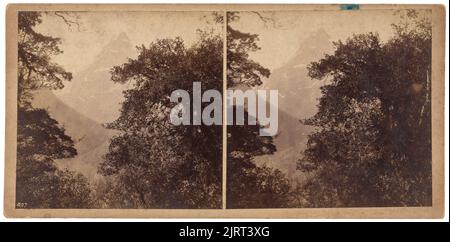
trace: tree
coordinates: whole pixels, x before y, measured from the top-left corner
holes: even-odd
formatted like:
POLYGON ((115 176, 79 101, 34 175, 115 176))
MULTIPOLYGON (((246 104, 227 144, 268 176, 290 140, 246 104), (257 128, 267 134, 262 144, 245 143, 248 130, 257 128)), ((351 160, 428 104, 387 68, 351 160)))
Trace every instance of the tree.
MULTIPOLYGON (((199 40, 192 46, 187 48, 181 38, 156 40, 147 47, 143 46, 138 48, 138 57, 112 69, 112 80, 117 83, 131 82, 133 87, 124 92, 125 100, 122 104, 121 113, 118 119, 107 127, 120 131, 118 135, 112 138, 108 151, 98 171, 109 178, 112 194, 104 194, 105 199, 117 207, 142 208, 220 208, 222 199, 222 125, 175 126, 169 122, 169 112, 175 104, 170 102, 170 94, 177 89, 192 90, 193 81, 200 82, 203 90, 212 89, 221 91, 223 87, 223 43, 220 35, 210 31, 199 31, 199 40), (116 198, 121 198, 119 203, 116 198)), ((260 83, 260 74, 268 75, 268 70, 248 59, 248 51, 252 51, 256 37, 235 31, 232 37, 228 36, 230 61, 226 64, 231 68, 228 73, 231 80, 238 76, 241 82, 253 85, 260 83)), ((250 186, 258 186, 254 192, 268 191, 271 189, 258 187, 266 182, 265 176, 272 175, 269 168, 258 168, 248 161, 230 163, 235 168, 227 171, 254 181, 250 186)), ((243 138, 252 140, 257 133, 244 129, 237 129, 236 132, 247 132, 243 138)), ((215 14, 215 23, 223 24, 223 16, 215 14)), ((249 148, 246 152, 246 156, 256 152, 249 148)), ((191 109, 191 118, 195 115, 191 109)), ((190 90, 191 101, 193 94, 190 90)))
MULTIPOLYGON (((286 207, 289 203, 289 199, 290 185, 288 180, 281 171, 265 166, 259 166, 254 163, 254 156, 273 154, 276 150, 272 137, 264 137, 259 135, 260 124, 252 125, 247 125, 248 113, 245 111, 245 125, 228 125, 227 148, 227 207, 232 208, 267 208, 286 207)), ((232 27, 232 23, 240 19, 238 12, 227 12, 227 82, 229 88, 250 88, 258 86, 262 84, 262 78, 266 78, 270 76, 270 71, 249 58, 249 53, 260 49, 257 44, 258 38, 257 34, 244 33, 232 27)), ((259 13, 258 17, 263 17, 259 13)))
POLYGON ((139 53, 138 57, 112 69, 112 80, 119 83, 132 82, 134 87, 124 92, 125 97, 119 118, 107 127, 118 130, 120 134, 112 138, 109 149, 100 167, 100 173, 106 176, 115 176, 116 185, 125 190, 119 192, 129 194, 129 199, 122 204, 123 207, 158 208, 218 208, 221 204, 221 171, 222 130, 221 126, 176 126, 170 123, 169 114, 171 109, 175 104, 170 102, 170 94, 177 89, 192 90, 192 81, 201 82, 202 88, 221 90, 222 77, 222 41, 219 36, 206 32, 201 32, 199 41, 190 48, 186 48, 181 38, 157 40, 148 47, 142 46, 138 48, 139 53))
POLYGON ((54 161, 58 159, 74 157, 77 153, 72 139, 65 134, 65 130, 50 116, 46 110, 33 108, 31 103, 33 96, 33 92, 43 89, 58 89, 63 87, 63 81, 70 81, 73 75, 51 61, 51 57, 62 52, 59 48, 60 39, 43 35, 35 31, 34 27, 41 23, 42 14, 38 12, 19 12, 18 21, 19 36, 18 51, 18 111, 16 185, 16 202, 28 208, 72 208, 89 207, 92 203, 89 184, 84 176, 66 170, 62 170, 57 167, 54 161))
POLYGON ((396 33, 394 37, 385 43, 381 42, 377 34, 371 33, 352 36, 344 43, 340 41, 335 43, 336 49, 333 55, 328 55, 309 66, 309 75, 315 79, 330 78, 330 84, 323 86, 317 114, 303 122, 308 125, 316 126, 316 130, 309 137, 307 147, 298 163, 298 169, 316 174, 304 187, 302 191, 310 201, 309 206, 425 206, 431 204, 431 115, 430 111, 431 55, 431 26, 429 20, 412 11, 408 11, 403 21, 393 26, 396 33))
MULTIPOLYGON (((269 154, 273 154, 276 150, 272 137, 263 136, 259 136, 259 124, 256 125, 228 126, 228 131, 227 148, 228 152, 227 159, 227 208, 269 208, 288 207, 289 203, 291 187, 289 181, 281 171, 263 165, 261 166, 254 163, 254 156, 269 154)), ((246 120, 248 119, 248 113, 245 112, 246 120)))
POLYGON ((62 53, 59 47, 61 40, 53 37, 44 35, 35 31, 34 28, 42 22, 42 13, 38 12, 19 12, 18 17, 18 104, 21 106, 29 106, 32 98, 32 91, 40 89, 60 89, 64 87, 63 81, 70 81, 72 78, 72 74, 64 69, 56 63, 51 62, 51 56, 62 53))

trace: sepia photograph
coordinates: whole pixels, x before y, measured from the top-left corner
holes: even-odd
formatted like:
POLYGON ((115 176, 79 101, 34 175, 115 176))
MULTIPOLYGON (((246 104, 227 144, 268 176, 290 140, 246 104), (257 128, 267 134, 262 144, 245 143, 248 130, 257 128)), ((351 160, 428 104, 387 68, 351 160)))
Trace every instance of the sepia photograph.
MULTIPOLYGON (((437 218, 444 214, 444 146, 445 8, 438 5, 363 5, 353 4, 319 5, 146 5, 12 4, 6 10, 6 123, 4 208, 6 217, 177 218, 437 218)), ((189 234, 188 226, 182 233, 189 234)))
POLYGON ((278 124, 276 134, 271 137, 259 137, 251 125, 230 127, 228 134, 227 208, 333 207, 375 207, 432 206, 431 95, 431 59, 432 45, 431 10, 398 10, 336 11, 228 12, 227 38, 228 50, 228 87, 238 88, 243 91, 251 89, 278 90, 278 101, 270 106, 278 106, 278 124), (249 55, 250 61, 241 63, 243 58, 233 52, 249 55))
POLYGON ((174 106, 169 97, 172 91, 179 89, 192 89, 192 80, 200 81, 204 88, 222 89, 222 26, 220 14, 209 12, 69 12, 19 11, 18 16, 18 62, 16 200, 16 208, 221 208, 222 126, 174 126, 169 121, 170 109, 174 106))

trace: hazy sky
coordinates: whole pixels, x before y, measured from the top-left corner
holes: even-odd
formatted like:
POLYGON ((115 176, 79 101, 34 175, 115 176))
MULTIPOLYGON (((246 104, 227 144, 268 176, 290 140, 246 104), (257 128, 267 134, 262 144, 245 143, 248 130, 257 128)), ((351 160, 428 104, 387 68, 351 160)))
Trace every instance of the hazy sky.
MULTIPOLYGON (((106 44, 123 32, 127 34, 134 45, 148 44, 158 38, 172 38, 180 35, 189 46, 197 38, 197 29, 215 28, 219 32, 221 26, 211 24, 211 20, 209 12, 77 12, 80 24, 80 30, 75 27, 70 28, 59 19, 51 15, 44 17, 43 23, 38 27, 38 31, 55 36, 61 37, 63 41, 61 47, 65 52, 53 59, 72 72, 77 72, 90 63, 106 44)), ((399 15, 395 15, 392 10, 359 10, 357 11, 292 11, 260 12, 263 16, 272 18, 274 22, 264 23, 253 13, 240 12, 241 20, 233 24, 234 27, 245 32, 256 33, 261 37, 259 43, 261 50, 250 55, 255 60, 272 70, 281 66, 289 60, 301 46, 298 45, 310 34, 321 28, 329 34, 331 40, 345 39, 356 33, 378 32, 383 40, 393 35, 391 24, 399 20, 399 15)))
POLYGON ((43 22, 37 29, 39 32, 62 38, 61 49, 65 52, 55 57, 54 60, 65 67, 68 71, 75 72, 79 71, 91 63, 96 55, 101 51, 104 46, 114 39, 121 33, 126 33, 133 45, 139 45, 144 44, 147 46, 158 38, 173 38, 178 36, 182 37, 187 45, 191 45, 197 36, 197 29, 215 28, 216 30, 221 31, 218 25, 209 24, 211 17, 209 12, 76 12, 80 25, 79 29, 75 26, 69 28, 61 19, 52 15, 44 15, 43 22))
POLYGON ((399 20, 399 15, 394 15, 394 11, 388 10, 360 10, 356 11, 292 11, 260 12, 263 16, 271 18, 274 22, 263 23, 255 13, 245 13, 241 12, 241 20, 233 24, 234 27, 245 32, 258 33, 260 38, 259 44, 261 50, 251 55, 255 60, 272 70, 281 66, 291 58, 301 46, 299 46, 302 40, 319 29, 323 29, 330 36, 330 40, 344 40, 353 34, 373 32, 378 32, 382 40, 385 40, 393 35, 391 24, 399 20))

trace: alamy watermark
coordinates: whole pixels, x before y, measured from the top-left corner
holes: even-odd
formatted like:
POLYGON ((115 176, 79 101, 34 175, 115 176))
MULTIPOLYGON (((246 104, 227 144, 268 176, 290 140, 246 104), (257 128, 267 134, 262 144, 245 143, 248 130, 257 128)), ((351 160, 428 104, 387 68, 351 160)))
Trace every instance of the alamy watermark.
MULTIPOLYGON (((260 136, 273 136, 277 134, 278 130, 278 90, 245 90, 247 91, 229 89, 226 93, 227 95, 227 125, 245 125, 245 111, 247 111, 247 125, 260 125, 260 136), (269 99, 266 95, 269 94, 269 99)), ((169 101, 177 103, 172 109, 170 113, 170 120, 173 125, 222 125, 222 94, 216 90, 206 90, 202 95, 200 82, 193 82, 192 99, 188 91, 179 89, 172 92, 169 101), (202 103, 209 103, 209 104, 202 109, 202 103)))

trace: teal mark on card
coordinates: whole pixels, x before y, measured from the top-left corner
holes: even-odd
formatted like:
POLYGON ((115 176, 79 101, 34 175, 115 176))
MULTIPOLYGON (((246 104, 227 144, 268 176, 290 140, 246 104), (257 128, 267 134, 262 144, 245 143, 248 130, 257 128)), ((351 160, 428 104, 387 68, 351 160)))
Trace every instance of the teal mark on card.
POLYGON ((360 8, 359 9, 359 4, 342 4, 341 6, 340 4, 340 9, 343 10, 359 10, 360 8))

